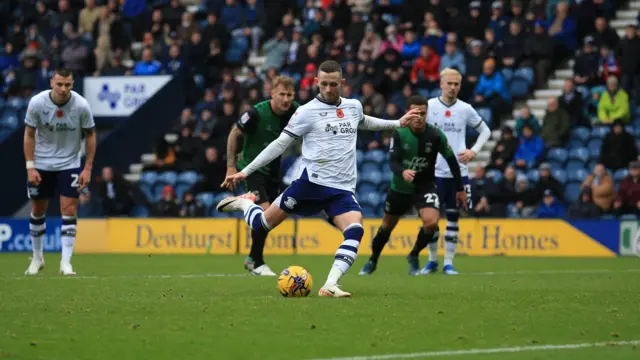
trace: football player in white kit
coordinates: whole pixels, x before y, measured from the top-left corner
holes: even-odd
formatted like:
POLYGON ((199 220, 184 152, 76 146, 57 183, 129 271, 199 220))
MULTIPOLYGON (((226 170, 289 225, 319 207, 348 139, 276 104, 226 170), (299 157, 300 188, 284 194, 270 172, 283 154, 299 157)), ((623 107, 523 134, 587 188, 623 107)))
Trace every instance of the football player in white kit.
MULTIPOLYGON (((471 190, 468 175, 468 168, 466 164, 473 159, 482 148, 491 135, 489 128, 471 105, 457 98, 461 86, 462 76, 457 70, 448 68, 442 71, 440 75, 441 96, 428 100, 428 109, 427 122, 437 127, 444 132, 450 145, 458 155, 458 159, 465 189, 467 196, 467 207, 472 210, 471 197, 471 190), (466 149, 466 126, 476 129, 480 133, 472 149, 466 149)), ((435 172, 440 201, 445 211, 447 222, 444 238, 445 242, 445 251, 443 273, 447 275, 458 275, 453 266, 453 260, 456 250, 459 230, 458 221, 460 216, 459 209, 456 203, 456 188, 452 173, 445 159, 438 153, 435 172)), ((438 238, 434 237, 428 245, 429 251, 429 261, 421 272, 423 274, 430 274, 438 271, 438 238)))
POLYGON ((60 266, 60 273, 64 275, 75 275, 71 262, 76 233, 76 217, 79 193, 90 183, 92 166, 96 149, 96 139, 94 119, 88 103, 82 96, 73 91, 73 75, 68 69, 56 69, 50 83, 52 90, 43 91, 32 98, 29 102, 25 120, 24 150, 28 180, 28 194, 31 204, 30 229, 33 251, 32 261, 25 274, 34 275, 44 268, 43 245, 43 237, 46 227, 45 215, 47 211, 49 199, 57 192, 60 196, 62 256, 60 266), (81 142, 84 135, 86 158, 84 168, 81 168, 81 142))
POLYGON ((316 82, 321 92, 317 97, 297 110, 279 137, 266 148, 247 166, 241 172, 226 178, 223 187, 243 181, 250 174, 278 157, 296 138, 303 137, 302 154, 304 169, 300 177, 291 184, 264 212, 260 206, 254 204, 255 195, 250 193, 237 197, 231 197, 223 200, 216 206, 219 212, 243 211, 247 223, 255 231, 268 232, 286 219, 289 214, 312 215, 324 210, 334 226, 343 231, 344 239, 337 251, 326 282, 319 291, 319 296, 338 297, 348 297, 352 295, 338 288, 338 281, 355 262, 364 231, 360 206, 354 196, 357 172, 356 155, 357 130, 382 130, 408 126, 418 116, 416 111, 410 111, 399 120, 389 121, 365 116, 360 101, 340 97, 341 89, 345 82, 340 65, 334 61, 325 61, 320 65, 316 82))

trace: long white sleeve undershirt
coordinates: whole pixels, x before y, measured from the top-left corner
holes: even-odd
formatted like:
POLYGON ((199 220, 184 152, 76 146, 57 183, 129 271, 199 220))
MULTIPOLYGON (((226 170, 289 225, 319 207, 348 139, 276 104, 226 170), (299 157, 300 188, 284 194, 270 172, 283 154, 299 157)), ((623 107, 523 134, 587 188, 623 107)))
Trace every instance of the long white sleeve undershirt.
POLYGON ((480 125, 475 129, 479 131, 479 135, 474 145, 471 149, 474 153, 478 154, 478 153, 491 136, 491 131, 484 121, 481 121, 480 125))
POLYGON ((241 172, 248 176, 257 170, 267 165, 277 158, 282 155, 287 148, 293 143, 295 139, 291 136, 283 132, 277 139, 272 142, 248 165, 244 168, 241 172))
POLYGON ((400 120, 388 120, 372 117, 365 114, 363 119, 359 126, 359 129, 366 130, 374 131, 383 130, 388 130, 395 129, 400 127, 400 120))

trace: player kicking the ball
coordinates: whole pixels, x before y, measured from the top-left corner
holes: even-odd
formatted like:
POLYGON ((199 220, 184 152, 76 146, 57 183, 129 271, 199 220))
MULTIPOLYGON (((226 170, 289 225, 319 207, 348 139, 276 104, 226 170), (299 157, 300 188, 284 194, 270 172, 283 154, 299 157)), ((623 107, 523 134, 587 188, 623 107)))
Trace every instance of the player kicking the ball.
POLYGON ((44 91, 33 97, 29 102, 25 120, 24 150, 28 180, 28 194, 31 204, 30 230, 33 248, 33 255, 31 263, 25 274, 34 275, 44 268, 43 245, 43 237, 46 227, 45 215, 48 207, 48 203, 55 193, 59 193, 62 218, 61 236, 62 248, 62 257, 60 265, 60 273, 64 275, 75 275, 70 261, 72 256, 76 233, 76 217, 79 193, 90 183, 92 166, 96 149, 95 125, 90 107, 84 98, 72 90, 73 86, 73 74, 65 69, 56 69, 50 83, 52 90, 44 91), (83 134, 85 138, 86 159, 84 168, 81 168, 81 143, 83 134))
POLYGON ((372 255, 359 274, 366 275, 374 272, 380 255, 400 217, 406 213, 412 205, 416 208, 423 225, 418 232, 417 239, 408 257, 411 276, 420 274, 419 254, 433 238, 437 239, 439 235, 438 224, 440 213, 440 207, 435 178, 435 166, 437 157, 440 153, 452 170, 456 201, 466 208, 466 195, 464 189, 459 166, 455 154, 449 145, 447 138, 441 130, 432 125, 426 124, 427 110, 427 100, 420 96, 411 96, 407 102, 407 108, 419 111, 420 121, 414 121, 409 128, 398 129, 394 132, 390 147, 390 165, 393 175, 391 185, 385 201, 385 213, 380 227, 372 243, 372 255))
POLYGON ((289 214, 312 215, 324 210, 335 226, 343 232, 344 238, 335 255, 334 262, 326 282, 319 291, 319 296, 340 297, 349 297, 350 293, 341 290, 337 283, 355 261, 364 231, 360 206, 354 196, 356 184, 356 143, 358 130, 381 130, 405 127, 417 118, 415 110, 410 111, 399 120, 389 121, 365 116, 360 101, 340 97, 341 89, 345 82, 340 65, 334 61, 326 61, 320 65, 316 80, 320 94, 310 102, 299 107, 280 136, 268 146, 248 165, 240 172, 225 179, 224 187, 240 182, 281 155, 290 144, 299 137, 303 137, 302 154, 305 169, 299 179, 295 180, 265 211, 259 206, 254 204, 255 196, 251 193, 222 200, 217 206, 219 212, 243 211, 247 223, 255 232, 267 233, 286 219, 289 214))
MULTIPOLYGON (((236 174, 238 169, 242 170, 254 160, 266 146, 277 138, 299 106, 293 99, 295 94, 294 82, 292 78, 284 76, 277 76, 272 83, 271 99, 259 103, 251 107, 249 111, 242 115, 230 132, 227 143, 227 177, 236 174), (239 140, 243 140, 242 151, 236 158, 239 140)), ((256 195, 256 203, 265 211, 280 193, 280 158, 257 170, 245 180, 245 191, 256 195)), ((251 230, 252 243, 249 256, 245 259, 244 267, 254 275, 267 276, 277 276, 265 263, 263 256, 267 233, 251 230)), ((236 187, 232 182, 228 188, 233 191, 236 187)))

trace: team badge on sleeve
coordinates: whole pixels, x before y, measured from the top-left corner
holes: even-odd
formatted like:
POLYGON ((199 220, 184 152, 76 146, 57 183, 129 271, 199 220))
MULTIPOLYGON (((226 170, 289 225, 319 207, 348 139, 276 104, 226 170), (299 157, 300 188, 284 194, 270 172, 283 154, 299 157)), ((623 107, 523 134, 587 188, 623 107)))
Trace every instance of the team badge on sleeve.
POLYGON ((243 125, 247 125, 246 124, 249 120, 250 116, 249 116, 248 112, 245 112, 241 117, 241 119, 240 120, 243 125))

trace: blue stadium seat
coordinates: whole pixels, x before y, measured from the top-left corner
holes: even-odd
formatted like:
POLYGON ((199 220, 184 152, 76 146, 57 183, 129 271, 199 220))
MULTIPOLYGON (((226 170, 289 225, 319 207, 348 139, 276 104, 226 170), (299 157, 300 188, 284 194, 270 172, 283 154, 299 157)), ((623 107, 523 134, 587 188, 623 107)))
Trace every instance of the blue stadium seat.
POLYGON ((514 75, 514 79, 519 78, 523 79, 523 80, 527 81, 530 86, 534 83, 534 71, 532 68, 526 67, 521 67, 516 70, 514 75))
POLYGON ((590 161, 586 168, 589 172, 593 172, 593 171, 595 167, 598 163, 598 161, 597 160, 594 160, 590 161))
POLYGON ((362 184, 367 183, 371 184, 375 186, 379 185, 382 181, 383 180, 381 172, 376 170, 377 171, 372 171, 363 173, 361 177, 362 177, 362 184))
POLYGON ((585 163, 589 160, 589 152, 587 148, 583 147, 582 148, 578 148, 572 149, 569 151, 569 160, 579 160, 585 163))
POLYGON ((207 193, 201 193, 196 195, 196 199, 202 203, 206 210, 212 207, 214 203, 214 199, 215 197, 213 193, 207 193))
POLYGON ((635 134, 635 129, 633 125, 627 125, 626 127, 625 125, 625 130, 629 133, 633 135, 635 134))
POLYGON ((364 152, 361 150, 357 150, 356 152, 356 156, 358 167, 361 164, 364 158, 364 152))
POLYGON ((585 164, 585 163, 578 160, 571 160, 569 161, 568 161, 565 167, 565 169, 567 172, 571 172, 579 170, 584 170, 585 164))
POLYGON ((191 185, 185 184, 177 184, 175 187, 175 193, 177 198, 179 199, 183 199, 184 193, 191 189, 192 187, 191 185))
POLYGON ((492 123, 492 112, 490 108, 477 108, 476 110, 479 116, 484 120, 487 125, 491 125, 492 123))
POLYGON ((383 163, 386 157, 386 156, 384 151, 375 149, 377 150, 372 150, 365 152, 364 157, 364 161, 369 161, 373 162, 377 164, 383 163))
POLYGON ((564 169, 564 163, 561 163, 557 161, 548 161, 548 162, 551 167, 552 171, 559 169, 564 169))
POLYGON ((362 216, 366 218, 373 218, 377 217, 376 213, 375 208, 374 206, 364 205, 360 208, 362 208, 362 216))
POLYGON ((582 142, 583 144, 586 143, 590 133, 588 128, 584 127, 576 127, 578 128, 574 128, 571 132, 571 139, 574 140, 578 140, 582 142))
POLYGON ((19 117, 17 113, 11 111, 7 111, 5 110, 0 117, 0 130, 12 131, 18 128, 20 123, 19 117))
POLYGON ((534 183, 538 181, 539 179, 539 171, 536 169, 530 169, 527 173, 527 177, 529 181, 529 182, 534 183))
POLYGON ((144 206, 135 206, 132 210, 130 214, 130 216, 140 218, 145 218, 150 216, 150 212, 148 208, 144 206))
POLYGON ((435 97, 439 97, 441 94, 442 90, 439 88, 435 88, 437 89, 433 89, 429 94, 429 97, 433 98, 435 97))
POLYGON ((629 173, 628 169, 618 169, 614 174, 614 176, 613 177, 616 182, 621 181, 627 176, 628 176, 629 173))
POLYGON ((574 202, 578 200, 580 193, 581 189, 580 188, 580 184, 576 183, 570 183, 565 186, 565 199, 569 201, 570 202, 574 202))
POLYGON ((381 196, 379 193, 375 192, 370 192, 366 193, 360 193, 358 197, 358 199, 359 203, 366 206, 370 206, 373 208, 381 203, 381 196))
POLYGON ((578 169, 571 171, 567 170, 567 178, 569 182, 578 182, 582 183, 584 181, 588 174, 587 169, 586 171, 583 167, 582 169, 578 169))
POLYGON ((380 169, 383 174, 384 179, 389 178, 389 179, 391 178, 386 176, 390 173, 392 173, 390 165, 388 161, 385 161, 380 168, 380 169))
POLYGON ((492 170, 487 171, 486 175, 487 177, 492 179, 494 183, 498 183, 501 181, 503 177, 503 173, 501 171, 494 169, 490 169, 492 170))
POLYGON ((391 180, 390 180, 391 178, 387 179, 383 179, 380 183, 377 188, 377 191, 382 194, 386 193, 388 190, 390 186, 391 180))
POLYGON ((600 153, 602 145, 602 140, 598 139, 591 139, 588 144, 588 148, 590 155, 590 159, 596 160, 600 158, 600 153))
POLYGON ((379 218, 382 218, 384 215, 384 204, 379 204, 375 209, 375 216, 379 218))
POLYGON ((138 183, 140 189, 149 201, 154 201, 154 195, 153 190, 157 180, 157 173, 148 171, 149 172, 143 172, 140 179, 138 183))
POLYGON ((560 163, 563 164, 567 161, 568 157, 568 152, 566 149, 560 148, 553 148, 548 151, 547 157, 549 161, 555 161, 560 163))
POLYGON ((357 186, 357 189, 358 193, 362 193, 377 192, 377 186, 373 184, 366 182, 357 186))
POLYGON ((504 68, 501 72, 504 78, 506 83, 509 83, 512 79, 514 75, 514 71, 512 69, 508 68, 504 68))
POLYGON ((554 169, 556 170, 552 170, 552 176, 561 183, 563 184, 567 182, 567 175, 565 170, 561 169, 554 169))
POLYGON ((516 77, 512 79, 512 80, 509 84, 510 92, 513 97, 520 98, 524 97, 528 94, 529 88, 529 82, 525 79, 524 79, 516 77))
POLYGON ((603 139, 610 130, 610 127, 604 126, 597 126, 592 129, 590 136, 591 138, 602 139, 603 139))
POLYGON ((370 172, 375 171, 380 171, 380 166, 376 163, 368 161, 364 161, 366 162, 363 162, 360 168, 359 175, 363 175, 370 172))
POLYGON ((581 140, 573 139, 568 142, 567 147, 569 149, 580 147, 584 146, 584 144, 581 140))
POLYGON ((187 171, 179 174, 177 177, 176 183, 179 185, 185 185, 194 186, 198 179, 198 173, 194 171, 187 171))
POLYGON ((157 178, 157 184, 163 186, 168 185, 175 186, 177 179, 177 175, 175 172, 171 171, 165 171, 167 172, 160 173, 157 178))
POLYGON ((21 110, 26 108, 28 104, 25 100, 19 97, 9 97, 5 103, 5 107, 11 108, 17 110, 21 110))

